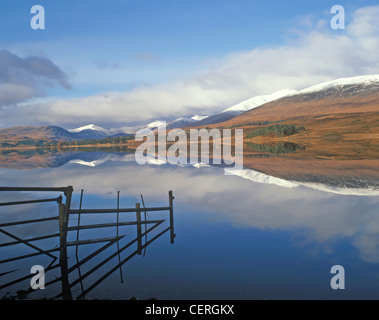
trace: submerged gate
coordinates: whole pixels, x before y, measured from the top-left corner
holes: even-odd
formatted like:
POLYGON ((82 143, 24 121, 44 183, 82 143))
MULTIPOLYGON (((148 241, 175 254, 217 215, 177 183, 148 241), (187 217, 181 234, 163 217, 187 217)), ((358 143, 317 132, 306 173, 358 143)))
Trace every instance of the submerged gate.
MULTIPOLYGON (((170 243, 173 244, 175 238, 173 204, 174 197, 171 190, 168 194, 168 206, 162 207, 146 207, 142 194, 140 203, 136 203, 135 208, 120 208, 119 203, 120 192, 117 193, 117 207, 108 209, 82 209, 83 190, 81 190, 79 209, 72 209, 71 205, 73 190, 72 186, 58 188, 20 187, 0 187, 0 192, 14 192, 18 195, 22 192, 37 193, 61 193, 56 198, 43 198, 1 202, 0 207, 7 207, 52 202, 56 202, 58 207, 58 215, 40 218, 7 222, 0 224, 0 231, 5 237, 14 240, 0 243, 0 248, 21 245, 27 246, 35 252, 0 259, 1 270, 5 268, 6 272, 0 272, 0 277, 16 270, 6 270, 6 265, 15 261, 43 255, 51 259, 50 264, 44 269, 46 274, 55 269, 60 269, 60 276, 44 284, 48 286, 61 281, 61 291, 52 298, 73 299, 83 299, 92 290, 116 271, 120 271, 121 282, 123 282, 122 266, 136 255, 145 255, 146 248, 157 239, 166 233, 170 231, 170 243), (25 238, 18 236, 10 230, 14 226, 36 225, 50 221, 56 221, 59 225, 59 232, 25 238), (110 237, 99 237, 84 239, 80 239, 80 230, 97 230, 105 228, 115 228, 115 234, 110 237), (84 216, 93 215, 98 216, 116 214, 115 222, 83 224, 81 222, 84 216), (117 262, 112 268, 104 272, 85 289, 82 281, 92 275, 108 262, 116 258, 117 262), (82 274, 81 267, 111 247, 115 247, 113 252, 82 274), (78 253, 80 245, 103 244, 100 248, 94 250, 80 260, 78 253), (120 227, 136 226, 134 239, 121 243, 127 234, 120 234, 120 227), (45 240, 54 238, 59 240, 59 246, 52 248, 43 248, 35 243, 45 240), (150 219, 147 213, 168 211, 168 219, 150 219), (75 254, 76 262, 70 267, 67 251, 69 247, 75 247, 75 254), (80 285, 80 294, 73 298, 72 289, 76 285, 80 285), (121 216, 133 216, 126 221, 120 221, 121 216), (75 240, 69 242, 68 235, 76 236, 75 240), (130 249, 135 245, 135 250, 130 253, 125 250, 130 249), (164 228, 163 224, 168 220, 169 225, 164 228), (74 277, 74 270, 78 270, 78 276, 74 277), (121 257, 122 252, 127 252, 126 257, 121 257), (148 239, 154 229, 155 235, 148 239), (75 224, 69 222, 75 222, 74 215, 77 220, 75 224), (70 281, 70 277, 76 279, 70 281)), ((32 278, 35 274, 28 274, 4 283, 0 282, 0 292, 12 286, 32 278)), ((35 290, 30 287, 23 291, 24 296, 31 293, 35 290)))

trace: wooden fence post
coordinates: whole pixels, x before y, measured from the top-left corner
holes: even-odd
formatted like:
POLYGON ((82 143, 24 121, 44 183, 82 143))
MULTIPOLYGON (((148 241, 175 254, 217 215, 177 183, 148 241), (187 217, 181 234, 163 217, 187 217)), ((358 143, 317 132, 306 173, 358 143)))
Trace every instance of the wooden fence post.
POLYGON ((62 291, 62 295, 64 300, 72 300, 72 297, 69 285, 68 274, 67 251, 67 233, 68 221, 66 205, 62 204, 59 204, 59 221, 60 243, 60 260, 62 291))
POLYGON ((66 200, 66 204, 59 204, 59 220, 60 242, 60 262, 62 281, 62 295, 64 300, 72 300, 72 296, 69 284, 68 273, 67 248, 67 235, 68 229, 69 215, 71 203, 71 199, 73 190, 72 186, 69 186, 65 191, 66 200))
POLYGON ((142 253, 142 233, 141 222, 141 218, 140 203, 136 203, 136 212, 137 230, 137 246, 138 254, 141 255, 142 253))
POLYGON ((169 191, 169 198, 170 222, 170 243, 172 244, 174 243, 174 239, 176 235, 175 235, 174 231, 174 227, 173 210, 173 200, 175 199, 173 196, 173 192, 171 191, 169 191))

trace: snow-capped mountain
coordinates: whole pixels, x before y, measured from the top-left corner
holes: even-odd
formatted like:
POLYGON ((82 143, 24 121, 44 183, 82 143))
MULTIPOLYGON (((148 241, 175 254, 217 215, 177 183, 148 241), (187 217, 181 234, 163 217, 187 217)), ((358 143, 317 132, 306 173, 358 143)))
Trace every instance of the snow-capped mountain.
POLYGON ((83 135, 85 135, 87 139, 96 139, 100 137, 112 137, 128 135, 133 134, 134 132, 133 128, 129 127, 116 128, 108 129, 103 128, 94 124, 90 124, 77 128, 67 130, 71 133, 83 135))
POLYGON ((207 116, 201 116, 197 115, 190 118, 188 117, 181 117, 175 120, 171 121, 167 123, 167 129, 182 128, 191 125, 195 124, 200 121, 205 119, 209 117, 207 116))
POLYGON ((241 112, 249 111, 255 108, 265 104, 282 98, 291 96, 318 92, 327 90, 332 88, 336 88, 351 85, 360 85, 365 86, 376 83, 379 83, 379 75, 364 75, 366 76, 361 76, 345 78, 342 78, 317 84, 300 90, 288 89, 278 91, 268 95, 256 96, 247 100, 241 102, 229 108, 225 109, 222 113, 235 112, 241 112))
POLYGON ((334 87, 338 87, 350 85, 363 85, 365 86, 376 83, 379 83, 379 74, 377 75, 369 75, 353 77, 346 78, 342 78, 317 84, 301 90, 296 93, 299 94, 304 94, 313 93, 326 90, 334 87))
POLYGON ((297 93, 297 90, 286 89, 284 90, 278 91, 271 94, 265 95, 256 96, 249 99, 241 102, 226 109, 219 113, 205 118, 196 123, 197 126, 209 125, 229 120, 235 117, 244 112, 251 110, 260 106, 266 103, 279 99, 283 97, 289 96, 297 93))
POLYGON ((148 129, 153 130, 166 123, 166 128, 169 129, 177 128, 181 128, 205 119, 209 117, 207 116, 203 116, 197 115, 190 118, 191 117, 181 117, 172 121, 165 121, 157 120, 148 124, 148 125, 140 127, 136 127, 135 129, 139 130, 144 129, 148 129))
POLYGON ((210 116, 205 116, 195 115, 197 116, 193 116, 191 119, 191 120, 196 121, 201 121, 209 117, 210 116))
POLYGON ((134 134, 138 131, 149 130, 155 130, 160 126, 166 123, 166 129, 180 128, 200 121, 209 117, 197 115, 192 117, 181 117, 175 120, 171 121, 167 121, 158 120, 151 122, 146 125, 137 126, 131 127, 126 127, 106 129, 100 126, 94 124, 90 124, 76 128, 67 130, 72 133, 86 133, 89 137, 91 134, 102 135, 108 137, 117 135, 128 134, 134 134))
POLYGON ((308 122, 308 127, 315 135, 317 131, 321 136, 337 134, 348 134, 358 133, 363 134, 362 139, 369 139, 369 134, 375 132, 377 126, 373 125, 378 112, 379 90, 379 75, 371 75, 357 77, 336 79, 336 80, 325 82, 302 89, 294 93, 264 104, 258 108, 254 108, 238 115, 228 122, 227 126, 237 126, 254 122, 267 121, 273 122, 286 121, 297 121, 308 122), (326 124, 324 120, 320 120, 322 116, 334 114, 341 118, 344 113, 343 122, 330 122, 326 124), (372 124, 365 126, 365 120, 372 124), (327 130, 324 130, 327 124, 327 130))
POLYGON ((179 128, 184 127, 194 122, 196 122, 190 118, 185 117, 181 117, 177 119, 169 122, 168 124, 167 122, 167 129, 179 128))
POLYGON ((278 91, 268 95, 256 96, 254 97, 237 104, 223 111, 222 112, 222 113, 229 112, 243 112, 248 111, 269 102, 279 99, 283 97, 292 95, 297 93, 297 90, 286 89, 284 90, 278 91))
POLYGON ((107 134, 110 131, 94 124, 90 124, 77 128, 73 129, 69 129, 68 131, 74 133, 80 132, 86 130, 92 130, 102 132, 107 134))
POLYGON ((143 129, 141 128, 153 129, 157 128, 165 123, 164 121, 157 120, 155 121, 150 123, 144 127, 140 128, 143 129))

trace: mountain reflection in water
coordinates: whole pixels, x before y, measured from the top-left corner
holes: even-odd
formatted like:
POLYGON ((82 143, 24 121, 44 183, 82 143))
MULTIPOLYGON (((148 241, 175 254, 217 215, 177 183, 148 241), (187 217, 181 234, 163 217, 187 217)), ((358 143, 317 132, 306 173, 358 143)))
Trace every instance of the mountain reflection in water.
MULTIPOLYGON (((376 160, 352 161, 331 161, 323 159, 310 161, 277 157, 245 159, 245 168, 239 176, 225 176, 224 171, 216 167, 156 165, 137 166, 133 154, 94 152, 89 153, 56 154, 55 161, 45 161, 46 167, 36 167, 31 170, 0 169, 1 184, 10 186, 31 185, 57 186, 74 185, 76 192, 72 203, 79 206, 78 190, 84 189, 87 200, 99 207, 114 207, 114 196, 120 189, 125 197, 122 203, 132 206, 139 201, 141 194, 152 203, 159 205, 162 199, 162 190, 175 190, 175 225, 178 236, 173 247, 166 241, 156 242, 145 258, 132 259, 125 267, 125 283, 121 285, 117 271, 86 298, 104 298, 129 299, 132 295, 139 298, 178 299, 254 299, 311 298, 379 298, 379 283, 371 280, 379 277, 376 265, 379 261, 378 181, 376 160), (330 289, 330 267, 338 263, 345 267, 350 290, 338 293, 330 289), (54 167, 48 166, 54 162, 54 167)), ((16 234, 31 237, 34 229, 18 229, 16 234)), ((0 214, 0 223, 5 223, 10 217, 10 211, 0 214)), ((11 210, 13 219, 22 213, 11 210)), ((1 249, 2 259, 8 255, 1 249)), ((47 211, 38 211, 38 218, 47 211)))

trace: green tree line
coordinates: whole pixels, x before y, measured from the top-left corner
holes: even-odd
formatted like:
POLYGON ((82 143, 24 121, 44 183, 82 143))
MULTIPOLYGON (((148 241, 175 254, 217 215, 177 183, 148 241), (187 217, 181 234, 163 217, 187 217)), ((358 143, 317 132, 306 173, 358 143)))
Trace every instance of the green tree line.
POLYGON ((258 129, 252 132, 247 135, 247 138, 251 138, 259 136, 271 136, 280 137, 292 135, 304 130, 305 130, 305 126, 297 127, 293 125, 283 124, 275 124, 277 125, 272 125, 267 127, 258 129))
POLYGON ((49 145, 53 147, 59 145, 60 147, 71 146, 95 145, 100 144, 121 144, 125 143, 129 140, 133 139, 133 136, 123 136, 119 137, 112 137, 97 139, 86 139, 75 141, 64 141, 52 143, 49 145))

